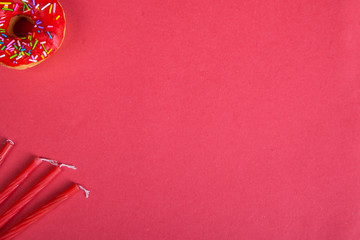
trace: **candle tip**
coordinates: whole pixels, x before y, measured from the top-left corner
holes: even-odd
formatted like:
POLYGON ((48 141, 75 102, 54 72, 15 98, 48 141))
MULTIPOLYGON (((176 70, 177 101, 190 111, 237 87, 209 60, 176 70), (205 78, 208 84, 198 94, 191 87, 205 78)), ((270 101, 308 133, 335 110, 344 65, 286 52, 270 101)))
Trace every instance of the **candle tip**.
POLYGON ((65 167, 70 168, 76 170, 77 168, 75 166, 61 163, 59 166, 61 169, 61 167, 65 167))
POLYGON ((14 142, 12 140, 8 139, 5 141, 9 143, 12 145, 14 145, 14 142))
POLYGON ((79 184, 78 183, 79 188, 84 191, 86 198, 89 198, 90 191, 86 189, 82 186, 79 184))
POLYGON ((76 170, 77 168, 75 166, 67 164, 61 163, 55 160, 44 158, 40 158, 40 160, 47 162, 55 166, 57 166, 61 168, 61 167, 65 167, 70 168, 76 170))

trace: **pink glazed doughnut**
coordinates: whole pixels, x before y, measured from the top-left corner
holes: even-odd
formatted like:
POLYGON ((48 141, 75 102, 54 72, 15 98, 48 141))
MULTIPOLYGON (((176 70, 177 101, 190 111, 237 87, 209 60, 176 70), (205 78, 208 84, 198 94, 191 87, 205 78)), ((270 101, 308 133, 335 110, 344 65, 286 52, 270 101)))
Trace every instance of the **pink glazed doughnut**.
POLYGON ((8 1, 4 0, 0 0, 0 64, 4 65, 10 68, 17 69, 26 69, 35 66, 55 53, 60 47, 63 41, 65 35, 66 27, 65 15, 61 5, 57 0, 12 0, 8 1))

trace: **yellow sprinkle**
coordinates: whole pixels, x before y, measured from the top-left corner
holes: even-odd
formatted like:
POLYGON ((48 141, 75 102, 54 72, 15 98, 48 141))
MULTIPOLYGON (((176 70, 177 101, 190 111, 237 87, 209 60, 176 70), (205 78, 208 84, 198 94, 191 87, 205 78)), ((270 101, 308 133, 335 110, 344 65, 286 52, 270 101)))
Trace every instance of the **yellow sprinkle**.
POLYGON ((44 57, 45 56, 41 55, 42 59, 44 59, 44 57))
POLYGON ((24 52, 21 52, 22 55, 24 55, 24 52))
POLYGON ((10 2, 0 2, 0 5, 10 5, 12 3, 10 2))
POLYGON ((51 4, 49 10, 49 14, 51 14, 53 6, 53 4, 51 4))
POLYGON ((59 14, 56 18, 57 21, 60 17, 60 16, 59 14))
POLYGON ((52 51, 52 47, 47 53, 48 54, 52 51))

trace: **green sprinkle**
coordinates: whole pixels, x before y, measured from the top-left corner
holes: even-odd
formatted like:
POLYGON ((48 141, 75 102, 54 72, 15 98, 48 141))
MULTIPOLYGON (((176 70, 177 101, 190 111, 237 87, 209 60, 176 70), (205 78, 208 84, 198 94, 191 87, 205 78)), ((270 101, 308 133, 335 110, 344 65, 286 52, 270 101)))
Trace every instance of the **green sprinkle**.
POLYGON ((14 43, 14 47, 18 50, 19 49, 14 43))
POLYGON ((6 46, 5 45, 0 49, 3 50, 4 50, 6 46))
POLYGON ((24 5, 25 5, 28 10, 30 10, 30 9, 26 2, 22 1, 24 5))
POLYGON ((10 57, 10 59, 12 59, 16 57, 18 55, 16 54, 10 57))
POLYGON ((9 11, 13 11, 13 9, 6 8, 2 8, 2 10, 9 11))
POLYGON ((28 52, 25 52, 26 55, 31 56, 28 52))
POLYGON ((32 49, 36 49, 35 48, 38 42, 38 40, 36 40, 34 45, 32 49))
POLYGON ((42 46, 45 51, 46 53, 47 51, 43 43, 41 43, 42 46))

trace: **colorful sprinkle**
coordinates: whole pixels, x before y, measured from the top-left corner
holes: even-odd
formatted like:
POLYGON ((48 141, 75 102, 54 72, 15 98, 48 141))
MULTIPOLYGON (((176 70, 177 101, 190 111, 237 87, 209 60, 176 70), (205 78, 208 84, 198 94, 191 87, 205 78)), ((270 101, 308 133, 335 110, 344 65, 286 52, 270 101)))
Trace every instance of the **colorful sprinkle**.
POLYGON ((29 10, 30 10, 30 9, 27 3, 23 1, 22 1, 25 7, 29 10))
POLYGON ((47 4, 42 8, 41 9, 42 11, 47 8, 50 4, 49 2, 48 4, 47 4))
POLYGON ((41 45, 46 52, 47 52, 47 51, 43 43, 41 43, 41 45))
POLYGON ((36 49, 35 48, 38 42, 38 40, 36 40, 34 45, 32 49, 36 49))
POLYGON ((49 32, 48 30, 47 33, 49 35, 50 39, 54 39, 53 38, 49 32))

